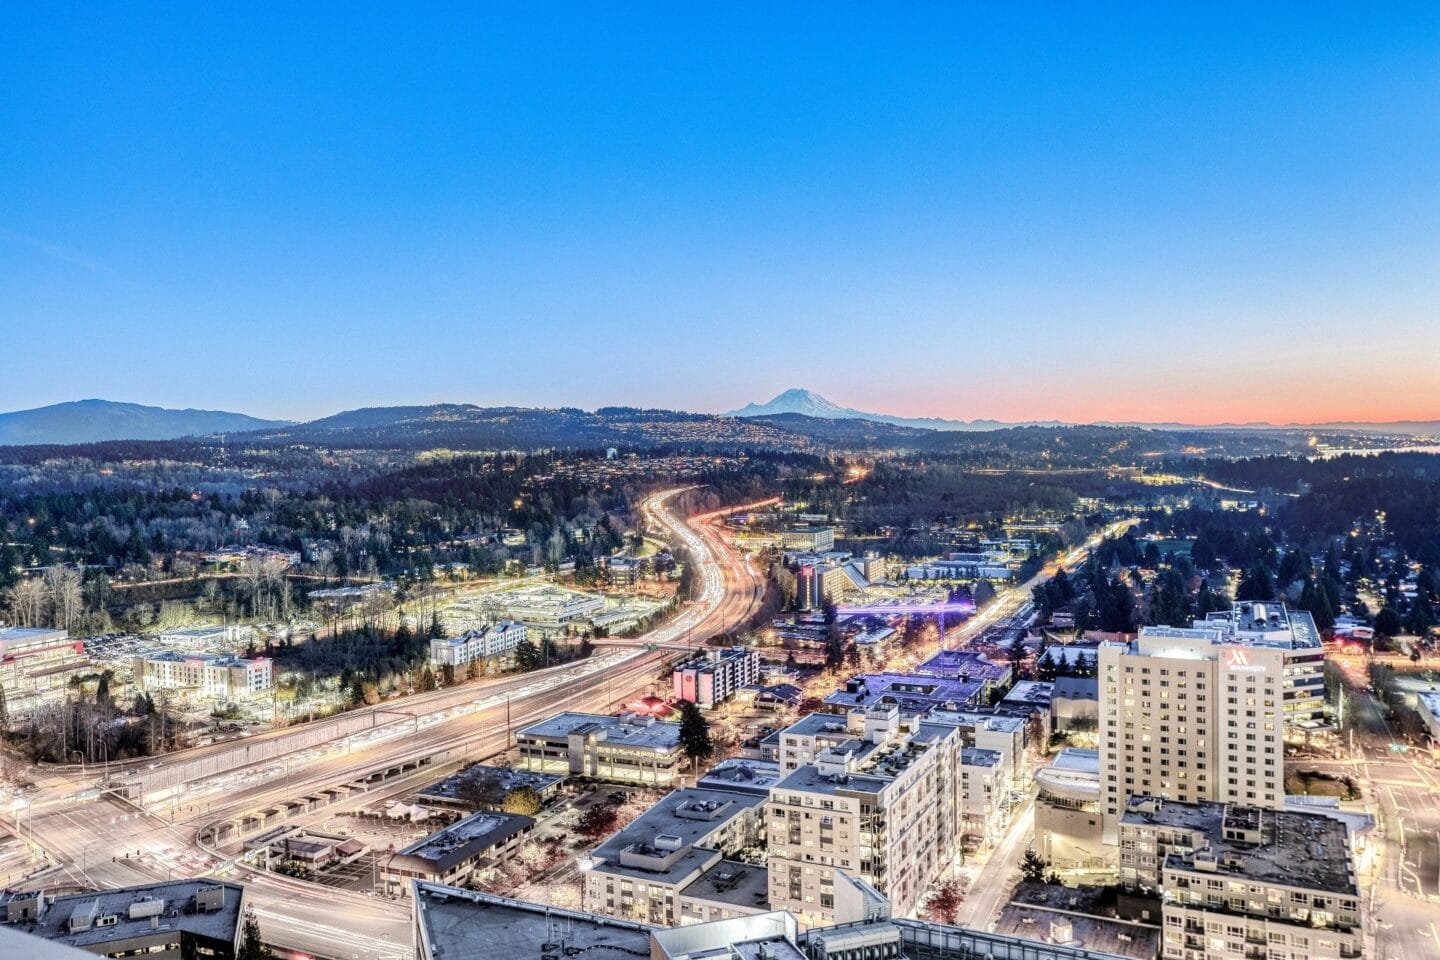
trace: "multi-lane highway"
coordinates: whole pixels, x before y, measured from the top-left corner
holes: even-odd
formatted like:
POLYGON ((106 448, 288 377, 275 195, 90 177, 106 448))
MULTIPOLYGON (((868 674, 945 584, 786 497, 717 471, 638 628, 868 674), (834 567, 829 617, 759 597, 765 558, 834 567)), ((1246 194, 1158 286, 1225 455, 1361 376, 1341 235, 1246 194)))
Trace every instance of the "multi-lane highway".
POLYGON ((1440 956, 1440 776, 1427 754, 1397 754, 1390 748, 1397 742, 1383 706, 1361 685, 1349 690, 1352 705, 1349 715, 1352 726, 1348 756, 1338 759, 1303 759, 1293 765, 1351 777, 1359 783, 1368 809, 1378 821, 1367 842, 1370 853, 1360 880, 1369 905, 1370 927, 1367 933, 1373 948, 1366 954, 1380 960, 1407 960, 1411 958, 1440 956))
POLYGON ((240 872, 267 939, 295 953, 341 960, 397 960, 410 955, 409 914, 403 904, 313 885, 227 863, 207 844, 213 825, 380 770, 432 759, 436 769, 490 756, 508 748, 515 728, 566 709, 606 710, 655 684, 667 654, 658 647, 697 643, 738 626, 753 613, 763 593, 763 582, 714 522, 718 514, 683 520, 672 512, 678 489, 651 497, 642 507, 649 522, 686 547, 698 568, 696 596, 671 620, 635 643, 642 649, 614 650, 584 663, 391 701, 380 708, 354 732, 292 750, 283 730, 247 741, 264 761, 238 763, 234 744, 220 744, 110 771, 110 784, 130 779, 163 787, 132 789, 133 802, 111 794, 93 796, 101 782, 94 771, 55 771, 44 778, 23 814, 24 833, 59 863, 59 878, 94 887, 126 885, 220 869, 240 872))

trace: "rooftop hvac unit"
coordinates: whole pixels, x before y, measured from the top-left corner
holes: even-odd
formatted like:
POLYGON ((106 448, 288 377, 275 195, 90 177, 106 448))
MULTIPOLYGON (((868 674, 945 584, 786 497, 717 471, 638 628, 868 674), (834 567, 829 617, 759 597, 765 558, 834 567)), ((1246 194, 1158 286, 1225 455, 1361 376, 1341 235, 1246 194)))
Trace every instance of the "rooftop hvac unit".
POLYGON ((131 920, 141 919, 159 915, 164 911, 165 901, 161 899, 148 899, 132 903, 129 908, 129 916, 131 920))

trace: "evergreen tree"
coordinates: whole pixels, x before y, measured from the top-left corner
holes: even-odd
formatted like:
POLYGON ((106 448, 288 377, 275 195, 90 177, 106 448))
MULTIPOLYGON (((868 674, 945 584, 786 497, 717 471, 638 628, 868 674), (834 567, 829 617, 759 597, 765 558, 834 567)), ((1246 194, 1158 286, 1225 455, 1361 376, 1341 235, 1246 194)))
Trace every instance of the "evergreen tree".
POLYGON ((1282 591, 1290 584, 1302 578, 1309 579, 1309 563, 1298 550, 1290 550, 1283 557, 1276 576, 1276 583, 1282 591))
POLYGON ((522 671, 529 671, 539 668, 543 663, 543 657, 537 647, 528 637, 519 641, 515 647, 514 654, 516 666, 522 671))
POLYGON ((1264 601, 1273 600, 1276 595, 1276 586, 1269 570, 1263 563, 1257 562, 1243 572, 1236 593, 1236 600, 1241 601, 1264 601))
POLYGON ((1052 652, 1054 648, 1049 648, 1043 652, 1037 660, 1033 672, 1036 679, 1043 682, 1053 682, 1058 676, 1057 664, 1052 652))
POLYGON ((694 763, 707 758, 714 752, 714 746, 710 732, 709 722, 696 704, 690 701, 681 701, 680 741, 686 755, 694 763))
POLYGON ((444 639, 445 633, 437 610, 432 616, 427 636, 431 639, 444 639))
POLYGON ((1399 635, 1403 628, 1403 624, 1399 615, 1392 607, 1386 606, 1380 610, 1375 619, 1374 630, 1378 637, 1391 638, 1399 635))
POLYGON ((1025 853, 1020 864, 1021 879, 1025 882, 1042 883, 1046 881, 1048 863, 1031 847, 1025 853))
POLYGON ((243 923, 240 941, 235 953, 236 960, 270 960, 273 956, 269 946, 262 942, 258 921, 253 912, 247 909, 243 923))
POLYGON ((1407 631, 1421 638, 1426 637, 1435 623, 1435 613, 1429 595, 1422 589, 1413 601, 1405 623, 1407 631))
POLYGON ((1212 590, 1207 582, 1202 581, 1201 586, 1196 596, 1196 609, 1197 617, 1202 619, 1210 613, 1226 609, 1225 599, 1212 590))

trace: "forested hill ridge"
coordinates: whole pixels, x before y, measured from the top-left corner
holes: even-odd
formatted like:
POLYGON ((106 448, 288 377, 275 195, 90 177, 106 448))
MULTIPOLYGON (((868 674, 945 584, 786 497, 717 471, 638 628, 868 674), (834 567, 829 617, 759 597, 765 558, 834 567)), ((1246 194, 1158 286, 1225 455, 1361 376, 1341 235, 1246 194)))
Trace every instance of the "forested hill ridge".
POLYGON ((270 421, 227 411, 164 408, 96 399, 87 399, 0 414, 0 445, 71 444, 123 440, 169 440, 190 436, 205 436, 240 432, 286 425, 285 421, 270 421))

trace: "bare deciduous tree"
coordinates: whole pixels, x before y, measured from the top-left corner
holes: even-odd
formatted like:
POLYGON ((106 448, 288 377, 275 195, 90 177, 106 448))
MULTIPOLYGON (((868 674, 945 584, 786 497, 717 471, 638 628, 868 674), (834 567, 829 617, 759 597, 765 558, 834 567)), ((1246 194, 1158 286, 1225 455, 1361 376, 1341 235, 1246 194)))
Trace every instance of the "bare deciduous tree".
POLYGON ((44 579, 51 611, 52 625, 69 630, 76 622, 84 609, 80 577, 77 571, 69 567, 56 566, 47 570, 44 579))
POLYGON ((39 579, 27 578, 17 583, 9 592, 8 604, 13 618, 20 626, 33 627, 42 626, 48 605, 48 594, 44 584, 39 579))

